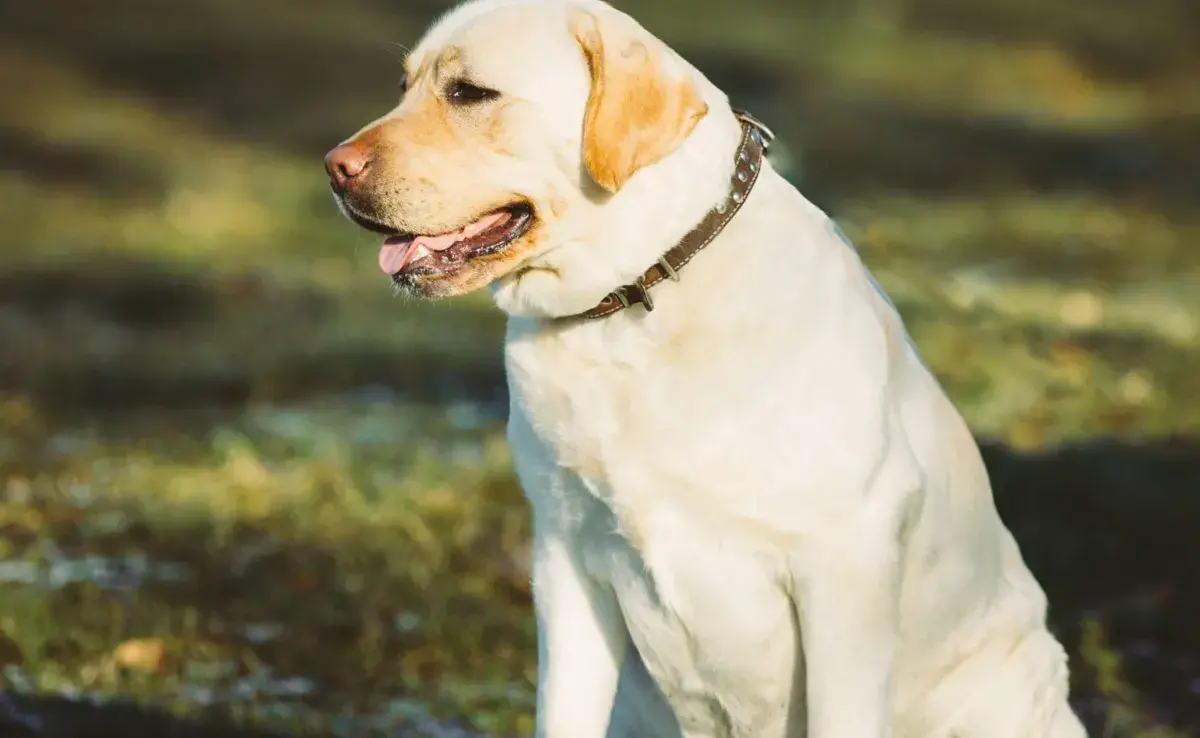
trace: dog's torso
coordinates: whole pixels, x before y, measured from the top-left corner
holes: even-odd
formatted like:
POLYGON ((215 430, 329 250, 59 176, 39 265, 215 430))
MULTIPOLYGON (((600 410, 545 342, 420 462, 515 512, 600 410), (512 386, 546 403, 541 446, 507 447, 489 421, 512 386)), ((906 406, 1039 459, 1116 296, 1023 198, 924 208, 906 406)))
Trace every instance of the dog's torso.
POLYGON ((962 729, 976 736, 1015 736, 1050 719, 1065 696, 1057 688, 1065 666, 1061 648, 1044 630, 1045 600, 996 514, 978 451, 963 422, 911 345, 898 316, 828 219, 774 172, 767 171, 745 210, 679 283, 663 288, 654 314, 631 310, 604 321, 562 329, 519 318, 510 322, 506 356, 512 403, 510 439, 517 467, 537 518, 553 517, 597 583, 614 589, 636 652, 624 678, 636 680, 643 664, 675 716, 654 705, 659 696, 623 686, 614 711, 614 732, 640 736, 782 737, 803 735, 804 667, 790 571, 800 558, 836 561, 845 547, 874 546, 884 530, 899 539, 900 607, 893 704, 895 736, 929 736, 962 729), (991 703, 1007 705, 1012 717, 988 713, 983 686, 1045 702, 1018 715, 1011 695, 991 703))

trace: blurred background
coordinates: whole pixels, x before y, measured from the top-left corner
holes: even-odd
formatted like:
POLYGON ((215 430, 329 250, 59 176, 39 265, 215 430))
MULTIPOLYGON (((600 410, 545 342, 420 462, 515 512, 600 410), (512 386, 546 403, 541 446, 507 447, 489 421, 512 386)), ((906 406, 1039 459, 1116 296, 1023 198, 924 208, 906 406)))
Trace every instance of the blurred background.
MULTIPOLYGON (((529 520, 503 445, 505 390, 499 358, 502 318, 481 295, 430 305, 395 298, 375 266, 376 239, 341 220, 327 191, 322 153, 395 103, 403 51, 448 4, 434 0, 106 0, 0 4, 0 734, 35 736, 200 735, 527 735, 532 727, 534 655, 525 548, 529 520)), ((1200 172, 1200 6, 1193 0, 643 0, 620 3, 782 135, 781 163, 806 195, 839 219, 904 315, 917 342, 982 441, 1001 511, 1051 598, 1053 626, 1072 651, 1074 704, 1098 736, 1181 736, 1200 732, 1200 172)))

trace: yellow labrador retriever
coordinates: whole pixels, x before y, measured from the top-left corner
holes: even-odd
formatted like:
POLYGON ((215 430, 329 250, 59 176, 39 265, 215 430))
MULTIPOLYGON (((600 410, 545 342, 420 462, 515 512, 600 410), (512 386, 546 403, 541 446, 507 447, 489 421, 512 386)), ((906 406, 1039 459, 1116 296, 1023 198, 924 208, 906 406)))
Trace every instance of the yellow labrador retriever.
POLYGON ((477 0, 454 9, 430 29, 406 61, 406 88, 399 105, 330 152, 325 161, 340 208, 355 222, 382 235, 380 269, 408 293, 435 299, 486 287, 509 318, 505 355, 511 397, 509 442, 534 515, 533 580, 539 635, 538 738, 939 738, 1077 738, 1085 732, 1068 705, 1066 654, 1045 625, 1046 599, 996 512, 978 446, 908 338, 900 317, 831 221, 762 158, 771 135, 758 121, 732 111, 724 93, 637 22, 597 0, 477 0))

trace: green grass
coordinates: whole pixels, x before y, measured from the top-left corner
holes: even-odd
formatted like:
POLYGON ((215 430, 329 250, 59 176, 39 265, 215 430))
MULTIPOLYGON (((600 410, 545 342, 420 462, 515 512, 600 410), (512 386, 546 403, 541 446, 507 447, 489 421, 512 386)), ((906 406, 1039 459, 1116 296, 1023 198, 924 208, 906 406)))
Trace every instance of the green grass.
MULTIPOLYGON (((90 9, 19 3, 0 11, 0 121, 0 336, 0 686, 43 694, 82 691, 286 729, 360 734, 401 723, 422 734, 460 720, 482 735, 530 732, 534 641, 526 577, 527 516, 502 443, 503 383, 498 354, 503 320, 480 295, 430 305, 396 298, 374 269, 374 241, 339 218, 324 185, 319 154, 392 102, 400 43, 410 43, 440 4, 313 3, 204 0, 164 9, 121 0, 90 9)), ((1130 448, 1200 431, 1200 218, 1195 206, 1200 60, 1187 32, 1188 3, 1001 0, 813 3, 802 16, 790 3, 754 0, 733 5, 665 0, 634 11, 779 131, 802 189, 839 218, 904 314, 914 338, 978 434, 1026 451, 1106 437, 1130 448)), ((1186 591, 1143 612, 1128 577, 1090 569, 1125 539, 1153 549, 1155 534, 1195 515, 1195 467, 1129 462, 1121 474, 1099 474, 1132 500, 1136 516, 1058 507, 1077 477, 1066 460, 1032 493, 1006 481, 1001 497, 1034 501, 1014 513, 1018 534, 1056 602, 1055 624, 1072 645, 1078 693, 1097 697, 1110 736, 1154 735, 1187 704, 1188 690, 1123 653, 1130 628, 1156 633, 1164 663, 1200 652, 1187 621, 1189 562, 1171 546, 1125 557, 1186 591)))
MULTIPOLYGON (((332 726, 331 716, 344 711, 361 723, 388 710, 422 707, 439 715, 471 714, 480 729, 520 727, 528 723, 531 632, 521 548, 528 527, 494 417, 474 427, 468 406, 397 411, 390 403, 341 401, 254 410, 235 421, 196 426, 194 434, 144 430, 60 432, 46 440, 36 418, 27 416, 13 429, 21 440, 4 453, 6 560, 22 562, 42 580, 40 586, 8 587, 0 627, 23 654, 19 672, 30 688, 51 692, 69 687, 106 694, 124 692, 189 713, 207 698, 239 715, 286 718, 284 724, 332 726), (94 561, 97 556, 119 571, 109 579, 94 561), (273 695, 290 678, 300 694, 273 695)), ((10 404, 9 416, 27 413, 10 404)))

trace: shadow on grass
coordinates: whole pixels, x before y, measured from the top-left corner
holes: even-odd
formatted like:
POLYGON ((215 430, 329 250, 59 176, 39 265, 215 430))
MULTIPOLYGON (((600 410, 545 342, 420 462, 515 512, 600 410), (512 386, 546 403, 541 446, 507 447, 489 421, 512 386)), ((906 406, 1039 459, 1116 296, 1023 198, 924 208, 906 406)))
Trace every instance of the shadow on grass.
MULTIPOLYGON (((1184 438, 1158 441, 1103 440, 1032 454, 1014 453, 997 444, 983 445, 1000 513, 1020 543, 1024 558, 1046 588, 1051 605, 1051 619, 1072 650, 1075 694, 1083 697, 1098 682, 1094 669, 1081 666, 1078 656, 1082 622, 1091 618, 1103 622, 1123 659, 1123 668, 1144 697, 1149 713, 1190 731, 1200 730, 1200 634, 1194 619, 1200 608, 1200 551, 1194 534, 1200 526, 1200 441, 1184 438)), ((1099 736, 1102 722, 1093 724, 1099 736)))
POLYGON ((0 735, 4 738, 114 738, 120 736, 135 736, 147 738, 286 738, 286 734, 240 727, 225 721, 201 721, 176 718, 168 713, 132 703, 97 706, 82 701, 52 697, 6 696, 0 691, 0 735))
MULTIPOLYGON (((1088 193, 1152 206, 1167 215, 1190 217, 1195 211, 1200 184, 1200 148, 1193 133, 1200 120, 1179 116, 1147 121, 1132 129, 1093 132, 1060 130, 996 116, 969 116, 890 103, 846 100, 806 86, 796 74, 737 53, 708 49, 690 54, 736 101, 772 123, 801 153, 802 186, 807 195, 820 203, 869 195, 883 191, 899 191, 928 196, 980 197, 1018 191, 1029 193, 1088 193)), ((165 196, 171 182, 149 168, 137 168, 113 153, 36 140, 18 132, 0 130, 0 160, 28 181, 53 186, 85 186, 102 198, 123 198, 154 202, 165 196)), ((294 147, 311 159, 314 182, 320 175, 320 153, 355 127, 330 125, 294 147)), ((288 145, 276 136, 267 146, 288 145)), ((363 121, 380 112, 363 110, 363 121)))
POLYGON ((968 198, 1016 191, 1030 193, 1093 193, 1119 200, 1151 204, 1165 214, 1190 217, 1200 201, 1200 149, 1193 134, 1200 120, 1170 119, 1146 123, 1136 130, 1112 132, 1072 132, 1033 127, 1027 122, 996 117, 964 117, 907 109, 892 104, 845 104, 809 107, 802 117, 810 144, 804 147, 804 178, 821 190, 811 196, 848 199, 882 191, 901 191, 915 195, 968 198))
MULTIPOLYGON (((138 0, 123 0, 95 11, 83 9, 66 21, 46 5, 17 3, 0 12, 0 34, 18 50, 35 38, 38 52, 67 65, 103 90, 121 91, 201 122, 215 133, 310 157, 317 178, 322 152, 394 103, 400 50, 392 46, 391 33, 408 43, 445 5, 432 1, 384 8, 364 0, 342 9, 318 10, 304 20, 280 20, 291 9, 269 2, 253 9, 211 0, 169 10, 138 0), (322 104, 311 104, 317 90, 322 104)), ((817 199, 895 188, 926 194, 980 195, 1018 187, 1033 192, 1083 191, 1153 202, 1173 212, 1191 212, 1200 188, 1200 149, 1195 142, 1196 119, 1181 114, 1145 115, 1140 123, 1112 132, 1066 131, 1003 118, 967 115, 933 105, 880 99, 867 103, 805 55, 704 46, 677 39, 677 46, 740 104, 748 105, 803 151, 805 180, 820 188, 817 199)), ((1088 47, 1072 35, 1097 36, 1104 46, 1127 47, 1129 56, 1160 56, 1142 81, 1152 89, 1162 74, 1181 74, 1192 62, 1182 34, 1169 34, 1154 45, 1153 28, 1134 38, 1102 29, 1082 5, 1047 19, 1033 6, 1011 13, 986 0, 976 0, 966 9, 937 0, 907 3, 917 29, 946 15, 951 27, 969 33, 973 14, 1015 39, 1050 34, 1046 44, 1088 47)), ((86 182, 99 193, 146 196, 167 183, 112 156, 22 139, 17 133, 0 131, 0 157, 31 180, 86 182)), ((1172 17, 1188 17, 1182 3, 1158 2, 1156 28, 1173 31, 1172 17)), ((1124 11, 1110 10, 1103 22, 1121 28, 1124 11)), ((791 22, 803 28, 807 17, 798 14, 791 22)), ((899 49, 895 64, 908 63, 899 49)))
MULTIPOLYGON (((219 274, 156 261, 82 252, 70 260, 6 265, 0 273, 0 343, 7 348, 0 356, 0 390, 28 395, 53 420, 150 408, 190 409, 239 408, 250 402, 276 402, 374 385, 388 387, 414 403, 441 403, 461 397, 501 399, 505 384, 493 360, 486 363, 386 336, 389 325, 405 318, 381 284, 375 303, 345 306, 335 295, 312 286, 289 284, 252 271, 219 274), (380 318, 379 299, 397 318, 380 318)), ((473 325, 460 322, 448 327, 467 345, 475 335, 473 325)), ((494 339, 499 316, 480 318, 494 339)), ((427 334, 438 334, 438 326, 424 326, 427 334)))
POLYGON ((146 168, 134 166, 117 152, 109 152, 82 145, 65 143, 51 144, 21 131, 0 125, 0 159, 7 173, 19 173, 27 181, 53 187, 87 188, 100 198, 158 199, 170 186, 168 179, 146 168))

